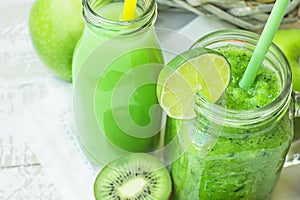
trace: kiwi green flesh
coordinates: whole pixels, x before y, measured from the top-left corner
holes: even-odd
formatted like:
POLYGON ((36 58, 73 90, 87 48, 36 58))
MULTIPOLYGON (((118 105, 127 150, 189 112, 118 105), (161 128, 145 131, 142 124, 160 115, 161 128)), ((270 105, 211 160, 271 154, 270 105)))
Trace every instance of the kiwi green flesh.
POLYGON ((94 186, 94 193, 96 200, 165 200, 169 199, 171 191, 171 179, 168 171, 160 160, 151 155, 142 153, 133 153, 122 157, 110 163, 103 168, 96 178, 94 186))

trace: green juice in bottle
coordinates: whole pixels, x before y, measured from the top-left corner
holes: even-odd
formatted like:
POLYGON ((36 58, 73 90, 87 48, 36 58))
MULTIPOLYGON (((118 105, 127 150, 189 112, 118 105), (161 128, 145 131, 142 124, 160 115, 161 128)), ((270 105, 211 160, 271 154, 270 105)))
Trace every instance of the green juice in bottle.
POLYGON ((121 18, 124 2, 113 2, 99 7, 87 0, 83 4, 83 14, 86 22, 86 26, 83 35, 76 48, 73 59, 74 103, 74 114, 80 143, 83 150, 90 160, 98 164, 103 164, 127 152, 146 152, 154 150, 157 146, 160 135, 161 120, 162 112, 158 104, 156 96, 156 81, 163 63, 163 57, 154 31, 153 24, 156 18, 156 5, 154 1, 138 1, 135 19, 128 21, 122 21, 121 18))

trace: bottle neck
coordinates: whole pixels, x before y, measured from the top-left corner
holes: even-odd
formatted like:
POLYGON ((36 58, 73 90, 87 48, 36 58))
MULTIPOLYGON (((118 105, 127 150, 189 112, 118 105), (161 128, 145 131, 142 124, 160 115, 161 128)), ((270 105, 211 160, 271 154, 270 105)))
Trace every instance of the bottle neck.
MULTIPOLYGON (((83 0, 83 16, 86 23, 88 27, 94 31, 94 32, 103 34, 104 31, 110 34, 119 34, 126 35, 141 31, 154 25, 157 15, 157 6, 154 0, 137 0, 137 10, 139 10, 139 13, 137 17, 131 20, 124 21, 120 19, 114 20, 110 19, 106 16, 103 16, 99 10, 104 7, 108 5, 108 4, 117 3, 117 2, 122 3, 122 1, 115 1, 108 3, 101 3, 101 1, 83 0)), ((110 13, 112 14, 121 15, 121 13, 118 13, 111 9, 110 13)))

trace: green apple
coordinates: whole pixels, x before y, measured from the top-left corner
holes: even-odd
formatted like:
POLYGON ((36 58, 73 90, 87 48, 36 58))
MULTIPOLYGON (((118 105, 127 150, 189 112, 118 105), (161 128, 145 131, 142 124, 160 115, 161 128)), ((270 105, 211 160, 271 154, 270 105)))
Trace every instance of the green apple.
POLYGON ((293 90, 298 91, 300 91, 300 29, 283 29, 276 32, 273 42, 281 49, 286 56, 289 62, 292 69, 293 89, 293 90))
POLYGON ((31 7, 29 22, 29 30, 33 45, 42 61, 54 74, 63 79, 68 81, 72 81, 72 57, 75 46, 80 37, 84 27, 84 23, 82 17, 82 0, 37 0, 31 7))

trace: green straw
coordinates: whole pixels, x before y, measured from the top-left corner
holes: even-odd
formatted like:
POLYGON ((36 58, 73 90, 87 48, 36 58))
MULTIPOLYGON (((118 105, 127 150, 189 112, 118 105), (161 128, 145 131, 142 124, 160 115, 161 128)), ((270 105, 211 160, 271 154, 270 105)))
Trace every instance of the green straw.
POLYGON ((285 11, 289 3, 289 0, 276 0, 276 1, 262 33, 257 44, 249 63, 243 76, 239 83, 239 86, 244 89, 246 89, 250 88, 255 79, 259 69, 261 65, 265 55, 267 52, 271 44, 275 34, 280 24, 285 13, 285 11))

